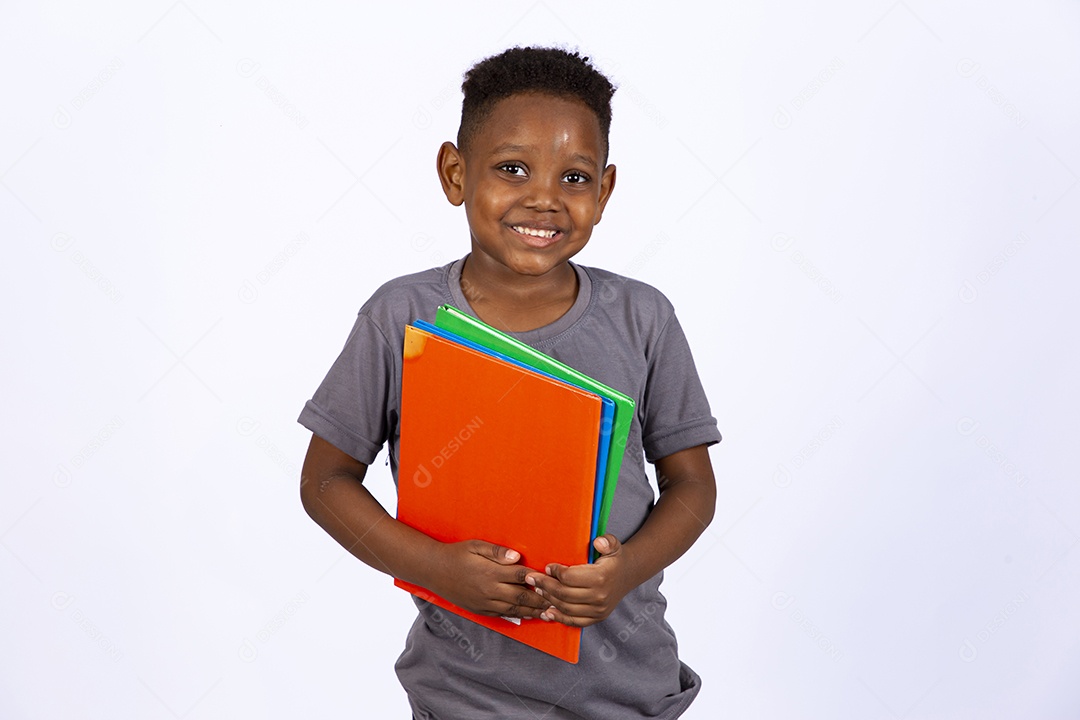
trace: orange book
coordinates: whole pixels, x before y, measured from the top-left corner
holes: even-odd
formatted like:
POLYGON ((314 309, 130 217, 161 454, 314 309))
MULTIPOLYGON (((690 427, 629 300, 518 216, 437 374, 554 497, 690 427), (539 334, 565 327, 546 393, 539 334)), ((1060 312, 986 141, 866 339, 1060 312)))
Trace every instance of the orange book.
MULTIPOLYGON (((551 562, 573 565, 588 562, 602 405, 598 396, 542 374, 410 326, 406 328, 403 362, 397 518, 443 543, 479 538, 519 551, 522 564, 541 572, 551 562)), ((394 584, 462 617, 569 662, 577 663, 581 629, 536 619, 522 619, 519 625, 500 617, 478 615, 458 607, 421 587, 396 579, 394 584)))

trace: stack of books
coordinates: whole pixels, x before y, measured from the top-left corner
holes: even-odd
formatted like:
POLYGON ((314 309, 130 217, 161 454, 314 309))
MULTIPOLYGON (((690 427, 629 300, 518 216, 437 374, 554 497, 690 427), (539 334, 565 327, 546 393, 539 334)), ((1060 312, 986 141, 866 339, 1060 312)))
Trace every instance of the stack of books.
MULTIPOLYGON (((397 519, 445 543, 479 538, 520 552, 520 563, 542 573, 548 564, 581 565, 595 558, 591 540, 605 532, 635 406, 632 399, 446 304, 438 309, 435 324, 419 320, 406 327, 403 357, 397 519)), ((423 588, 395 578, 397 586, 483 626, 569 662, 577 662, 581 630, 558 623, 484 616, 464 610, 423 588)))

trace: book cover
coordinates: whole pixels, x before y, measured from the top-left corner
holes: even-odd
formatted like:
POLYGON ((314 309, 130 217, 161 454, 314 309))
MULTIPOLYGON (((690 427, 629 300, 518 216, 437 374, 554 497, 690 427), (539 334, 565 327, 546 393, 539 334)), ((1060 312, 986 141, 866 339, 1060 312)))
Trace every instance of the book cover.
MULTIPOLYGON (((397 519, 445 543, 478 538, 512 548, 521 554, 521 563, 542 573, 550 561, 570 565, 587 563, 602 415, 600 398, 582 389, 411 326, 406 328, 402 375, 402 405, 397 519)), ((395 579, 396 585, 478 624, 570 662, 577 662, 581 629, 539 620, 522 620, 518 625, 502 618, 471 613, 420 587, 395 579)))
POLYGON ((635 401, 628 396, 496 329, 476 318, 450 305, 442 305, 437 312, 435 325, 561 379, 614 401, 615 406, 609 453, 605 465, 605 476, 598 520, 593 534, 600 535, 605 533, 634 413, 635 401))
MULTIPOLYGON (((609 398, 598 395, 602 404, 602 409, 599 443, 599 449, 597 455, 597 470, 594 488, 593 514, 589 542, 590 557, 596 554, 592 548, 592 540, 597 537, 603 503, 607 466, 609 459, 615 408, 614 402, 609 398)), ((524 362, 513 358, 423 320, 415 320, 413 326, 433 334, 523 367, 530 368, 549 377, 555 377, 524 362)), ((580 387, 575 382, 568 383, 580 387)))

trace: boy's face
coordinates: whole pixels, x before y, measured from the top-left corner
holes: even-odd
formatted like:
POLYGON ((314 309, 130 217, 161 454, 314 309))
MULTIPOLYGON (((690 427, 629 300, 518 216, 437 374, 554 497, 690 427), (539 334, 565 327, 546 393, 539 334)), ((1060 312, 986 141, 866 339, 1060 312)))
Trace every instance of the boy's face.
POLYGON ((498 102, 462 151, 445 142, 439 154, 440 178, 449 201, 456 205, 464 203, 471 234, 472 252, 479 262, 495 270, 506 269, 519 275, 540 276, 564 264, 587 244, 594 225, 599 222, 615 181, 615 166, 604 167, 603 139, 596 115, 581 102, 544 94, 516 94, 498 102))

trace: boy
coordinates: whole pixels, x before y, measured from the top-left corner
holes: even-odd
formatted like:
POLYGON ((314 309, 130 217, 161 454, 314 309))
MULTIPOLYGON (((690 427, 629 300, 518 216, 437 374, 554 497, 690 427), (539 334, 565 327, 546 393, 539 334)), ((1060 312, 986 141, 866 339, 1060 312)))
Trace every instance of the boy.
POLYGON ((700 678, 678 659, 674 633, 664 620, 665 598, 658 592, 663 569, 684 553, 712 520, 716 488, 706 447, 720 440, 680 325, 665 297, 643 283, 569 262, 586 244, 615 186, 616 166, 607 164, 612 84, 582 57, 558 49, 515 48, 476 64, 466 75, 458 144, 443 143, 436 164, 445 195, 453 205, 464 205, 471 237, 471 253, 452 264, 389 281, 362 307, 344 349, 299 419, 313 434, 302 471, 301 496, 306 510, 331 536, 369 566, 422 587, 476 613, 529 618, 524 622, 559 622, 583 627, 579 664, 568 664, 415 598, 420 613, 395 668, 417 719, 506 718, 591 719, 676 718, 699 692, 700 678), (433 321, 437 305, 450 303, 637 400, 637 406, 606 535, 596 539, 597 562, 578 566, 552 565, 539 572, 519 564, 517 551, 478 539, 445 545, 393 519, 361 484, 368 466, 386 441, 396 480, 403 327, 417 317, 433 321), (660 494, 654 506, 642 456, 655 464, 660 494))

